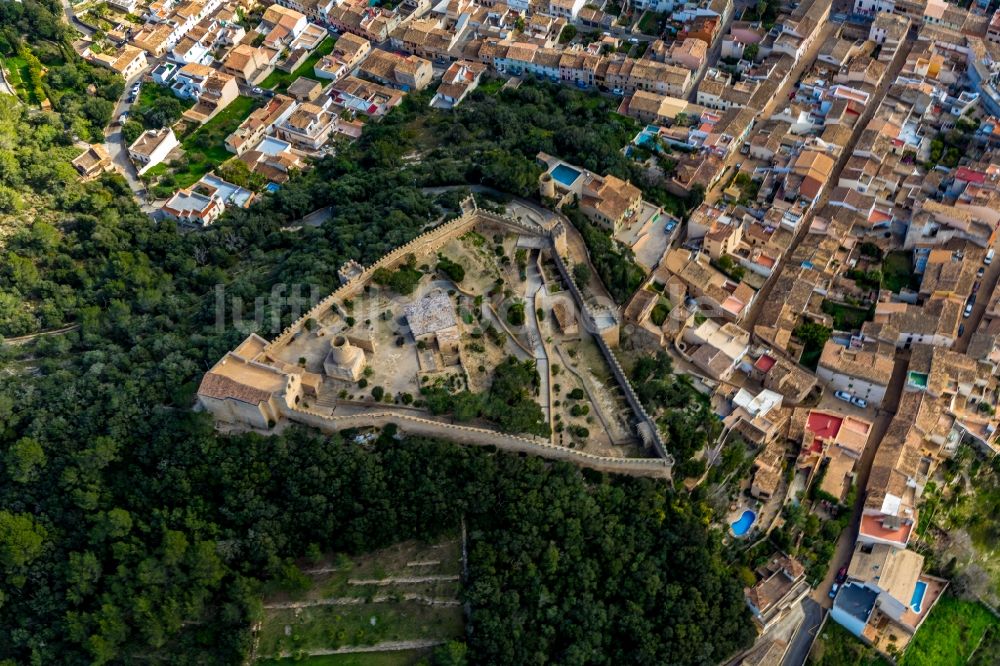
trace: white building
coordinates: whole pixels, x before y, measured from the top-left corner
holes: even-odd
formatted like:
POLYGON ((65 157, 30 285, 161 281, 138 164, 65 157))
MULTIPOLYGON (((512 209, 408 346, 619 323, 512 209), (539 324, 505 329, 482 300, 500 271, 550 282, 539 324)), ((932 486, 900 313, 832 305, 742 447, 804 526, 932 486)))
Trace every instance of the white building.
POLYGON ((164 160, 170 152, 177 147, 179 143, 172 129, 166 126, 158 130, 147 130, 140 135, 133 144, 129 146, 128 152, 130 158, 136 166, 138 174, 141 175, 164 160))
POLYGON ((866 401, 873 406, 881 405, 891 378, 894 365, 894 360, 891 350, 887 351, 883 348, 848 347, 829 339, 825 344, 816 371, 817 377, 825 382, 835 391, 843 391, 866 401))

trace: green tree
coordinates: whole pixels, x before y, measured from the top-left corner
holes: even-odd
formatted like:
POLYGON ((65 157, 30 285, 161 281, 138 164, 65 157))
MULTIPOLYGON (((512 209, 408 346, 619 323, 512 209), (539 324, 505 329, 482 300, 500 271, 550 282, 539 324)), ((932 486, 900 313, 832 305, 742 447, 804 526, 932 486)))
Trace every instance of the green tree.
POLYGON ((567 24, 560 33, 559 40, 560 44, 565 44, 571 42, 577 35, 577 28, 572 24, 567 24))
POLYGON ((46 456, 40 443, 35 438, 25 437, 16 441, 9 449, 4 459, 8 475, 13 481, 23 484, 28 483, 37 478, 39 471, 46 465, 46 456))
POLYGON ((804 322, 796 327, 793 332, 796 337, 804 343, 807 347, 815 349, 821 349, 830 337, 832 332, 829 328, 814 322, 804 322))
POLYGON ((24 568, 43 553, 48 534, 46 529, 36 522, 30 514, 24 513, 15 514, 0 509, 0 563, 14 587, 22 587, 26 580, 24 568))

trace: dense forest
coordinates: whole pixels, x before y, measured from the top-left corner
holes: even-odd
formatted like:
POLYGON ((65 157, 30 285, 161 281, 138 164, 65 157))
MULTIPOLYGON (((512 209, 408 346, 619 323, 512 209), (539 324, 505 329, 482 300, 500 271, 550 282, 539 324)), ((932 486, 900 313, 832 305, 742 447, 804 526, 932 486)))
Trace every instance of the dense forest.
MULTIPOLYGON (((216 286, 250 304, 277 283, 314 285, 320 294, 336 285, 336 269, 349 258, 367 263, 449 213, 455 196, 430 197, 419 189, 430 181, 485 182, 522 194, 528 182, 503 181, 534 169, 533 153, 545 148, 593 168, 628 168, 611 147, 625 132, 605 109, 568 117, 592 98, 572 91, 527 85, 518 91, 473 95, 459 123, 502 114, 524 130, 493 122, 487 135, 470 138, 485 154, 432 148, 422 161, 401 167, 404 156, 425 141, 414 128, 444 122, 418 95, 350 145, 251 208, 228 216, 208 231, 184 234, 171 224, 155 224, 137 208, 125 184, 115 175, 81 184, 69 165, 74 133, 93 124, 83 107, 70 105, 43 112, 0 98, 0 335, 15 336, 77 323, 78 329, 21 346, 0 346, 0 648, 0 663, 77 664, 155 660, 173 663, 239 663, 248 649, 250 623, 259 611, 261 582, 288 576, 291 561, 313 546, 359 553, 406 538, 432 538, 466 520, 470 542, 468 663, 715 663, 751 641, 753 633, 738 585, 720 558, 718 538, 701 503, 653 481, 603 477, 571 467, 437 442, 395 438, 389 431, 369 446, 295 429, 271 437, 218 435, 205 415, 192 412, 194 390, 203 372, 245 333, 216 323, 216 286), (305 213, 332 204, 332 218, 320 227, 283 231, 305 213), (533 131, 525 102, 535 98, 532 114, 559 109, 562 125, 533 131), (583 128, 578 151, 556 138, 569 123, 583 128)), ((18 40, 54 20, 46 5, 0 3, 4 39, 18 40)), ((286 323, 296 302, 285 298, 268 306, 286 323)), ((66 39, 58 20, 48 42, 66 39)), ((67 57, 67 66, 87 72, 79 62, 67 57)))
POLYGON ((78 57, 71 46, 71 41, 79 36, 70 27, 60 20, 62 11, 58 0, 23 0, 19 2, 0 2, 0 55, 9 69, 15 69, 23 82, 22 98, 32 105, 42 105, 46 100, 58 114, 52 118, 61 123, 68 136, 87 141, 100 141, 114 111, 114 105, 124 89, 124 82, 120 76, 108 69, 92 65, 78 57))

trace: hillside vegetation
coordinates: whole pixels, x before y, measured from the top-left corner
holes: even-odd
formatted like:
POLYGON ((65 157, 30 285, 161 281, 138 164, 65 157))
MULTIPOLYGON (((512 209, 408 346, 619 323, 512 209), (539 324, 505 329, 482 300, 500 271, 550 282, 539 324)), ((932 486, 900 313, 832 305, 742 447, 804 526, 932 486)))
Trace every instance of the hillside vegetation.
MULTIPOLYGON (((112 174, 82 185, 68 166, 75 131, 93 125, 83 106, 65 106, 49 115, 15 103, 0 103, 0 192, 8 203, 0 213, 6 231, 0 268, 0 335, 12 336, 75 323, 79 329, 20 347, 0 347, 0 578, 0 661, 70 664, 151 661, 178 663, 239 663, 250 648, 250 626, 260 615, 263 584, 291 576, 292 561, 312 550, 362 553, 406 539, 429 540, 454 531, 464 515, 469 535, 469 577, 461 593, 470 610, 464 663, 654 663, 715 664, 754 637, 739 585, 719 557, 718 535, 707 530, 708 510, 663 483, 586 474, 573 467, 437 442, 383 436, 367 447, 297 429, 270 437, 217 434, 206 415, 192 412, 194 389, 207 368, 246 335, 217 316, 217 297, 226 306, 263 297, 262 335, 288 323, 307 297, 267 299, 275 284, 312 286, 320 296, 337 285, 336 269, 349 258, 367 263, 413 237, 448 211, 418 188, 452 162, 444 155, 402 168, 396 116, 409 123, 426 114, 426 99, 416 95, 382 125, 368 128, 364 137, 248 210, 236 212, 202 233, 182 233, 170 223, 155 224, 137 208, 124 182, 112 174), (332 218, 321 227, 281 231, 303 214, 333 204, 332 218)), ((530 85, 496 99, 477 93, 468 107, 512 115, 528 95, 543 101, 565 92, 530 85)), ((36 11, 42 6, 26 0, 21 11, 0 3, 3 34, 28 30, 10 13, 36 11)), ((511 133, 522 168, 548 140, 521 140, 511 133)), ((593 113, 582 129, 620 121, 593 113)), ((507 158, 496 154, 477 168, 499 168, 507 158)), ((473 175, 462 168, 454 177, 464 183, 473 175)))

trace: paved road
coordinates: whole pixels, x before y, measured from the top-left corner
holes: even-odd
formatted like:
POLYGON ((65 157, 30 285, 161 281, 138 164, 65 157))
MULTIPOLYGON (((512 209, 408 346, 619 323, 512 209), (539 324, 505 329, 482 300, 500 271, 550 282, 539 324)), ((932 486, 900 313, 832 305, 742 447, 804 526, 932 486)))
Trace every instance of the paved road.
MULTIPOLYGON (((139 79, 159 63, 160 59, 152 59, 144 70, 140 72, 131 80, 125 80, 126 85, 113 113, 111 124, 105 131, 106 139, 105 145, 118 171, 122 174, 133 193, 137 198, 143 211, 150 214, 157 210, 147 202, 145 187, 138 178, 137 172, 128 157, 127 148, 121 133, 121 127, 117 120, 123 112, 130 110, 131 106, 128 101, 129 89, 131 81, 139 79)), ((91 37, 95 31, 78 19, 69 0, 61 0, 64 20, 86 37, 91 37)))
POLYGON ((132 78, 125 81, 125 87, 116 105, 111 123, 105 130, 105 145, 118 171, 125 179, 144 212, 151 215, 156 209, 148 200, 148 193, 128 155, 128 146, 122 134, 122 125, 118 121, 122 114, 131 111, 133 105, 129 101, 130 89, 132 84, 140 79, 159 64, 160 59, 151 59, 145 68, 139 72, 132 78))
POLYGON ((0 67, 0 94, 5 94, 17 97, 16 96, 16 92, 10 85, 6 79, 6 77, 2 67, 0 67))
MULTIPOLYGON (((962 322, 964 329, 963 334, 959 337, 954 346, 954 351, 965 354, 972 336, 982 321, 993 292, 1000 278, 1000 258, 995 256, 990 266, 983 266, 985 270, 984 275, 980 280, 980 286, 972 312, 968 318, 963 317, 962 322)), ((996 249, 1000 244, 999 238, 992 247, 996 249)))
POLYGON ((60 335, 74 331, 79 329, 79 324, 73 324, 57 329, 42 331, 27 335, 14 337, 3 339, 1 337, 3 343, 10 345, 21 345, 26 344, 40 338, 44 337, 60 335))
POLYGON ((88 37, 92 37, 94 30, 79 20, 76 15, 69 0, 61 0, 65 20, 79 32, 88 37))
POLYGON ((793 638, 781 666, 802 666, 806 661, 812 644, 818 632, 826 611, 811 599, 806 598, 801 603, 805 618, 793 638))
MULTIPOLYGON (((824 580, 814 589, 812 599, 827 609, 833 605, 827 594, 832 586, 837 571, 849 561, 857 536, 864 503, 866 487, 875 455, 896 410, 903 390, 909 357, 909 350, 897 352, 892 376, 880 409, 876 410, 873 428, 856 471, 857 496, 850 525, 840 536, 824 580)), ((879 104, 868 104, 859 120, 856 129, 831 175, 831 182, 836 182, 862 130, 872 118, 879 104)), ((894 81, 913 42, 908 40, 900 49, 904 52, 899 54, 878 89, 873 99, 880 103, 889 85, 894 81)), ((792 246, 784 256, 789 256, 803 237, 814 212, 824 203, 830 188, 828 187, 820 201, 810 211, 804 220, 792 246)), ((758 294, 755 304, 764 303, 775 280, 769 280, 758 294)), ((759 305, 753 309, 745 325, 752 330, 760 311, 759 305)))
POLYGON ((861 459, 856 467, 856 486, 858 490, 851 522, 838 539, 835 551, 824 579, 815 589, 812 596, 813 600, 826 608, 832 607, 832 601, 828 595, 838 570, 849 563, 857 536, 864 504, 865 492, 875 455, 895 413, 904 387, 909 356, 908 350, 897 353, 892 376, 881 408, 877 411, 873 420, 873 427, 861 459))

